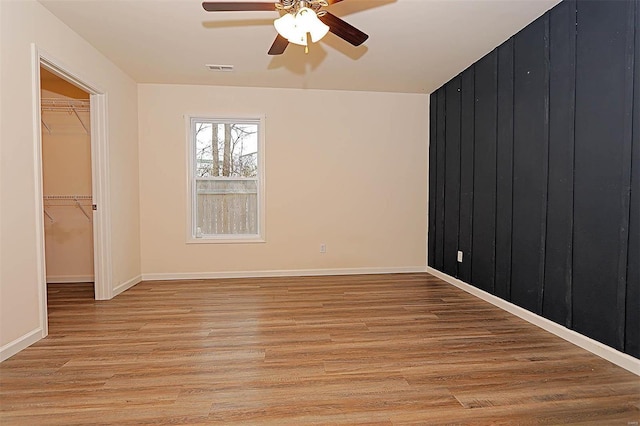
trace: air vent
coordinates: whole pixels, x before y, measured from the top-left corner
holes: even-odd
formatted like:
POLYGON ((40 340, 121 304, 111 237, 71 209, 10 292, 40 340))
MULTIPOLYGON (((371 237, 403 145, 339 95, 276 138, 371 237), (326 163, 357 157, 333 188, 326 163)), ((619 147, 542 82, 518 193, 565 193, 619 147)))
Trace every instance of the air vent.
POLYGON ((231 72, 235 69, 233 65, 225 65, 207 64, 206 67, 213 71, 220 72, 231 72))

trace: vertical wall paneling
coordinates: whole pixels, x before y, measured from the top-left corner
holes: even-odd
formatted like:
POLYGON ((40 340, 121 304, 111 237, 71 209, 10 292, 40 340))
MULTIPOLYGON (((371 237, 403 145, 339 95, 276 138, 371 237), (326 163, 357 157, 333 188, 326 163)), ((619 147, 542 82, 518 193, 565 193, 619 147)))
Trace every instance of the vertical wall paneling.
POLYGON ((547 195, 548 140, 548 101, 549 97, 548 78, 548 14, 545 14, 514 36, 515 49, 514 94, 513 223, 511 300, 518 305, 538 314, 542 313, 547 195))
POLYGON ((503 299, 510 300, 512 217, 513 152, 514 82, 514 68, 513 37, 501 45, 498 49, 497 124, 497 159, 496 224, 495 294, 503 299))
POLYGON ((436 135, 437 121, 436 117, 437 107, 437 95, 433 93, 430 97, 430 112, 429 121, 430 125, 429 142, 429 177, 428 232, 428 265, 435 268, 435 244, 436 222, 436 185, 437 167, 436 154, 437 140, 436 135))
POLYGON ((463 252, 463 260, 458 267, 458 277, 465 282, 471 282, 472 236, 473 206, 474 153, 474 108, 475 104, 474 83, 474 68, 473 66, 461 73, 461 130, 460 153, 460 199, 459 250, 463 252))
POLYGON ((458 76, 445 85, 446 107, 445 134, 446 146, 445 151, 446 155, 445 176, 445 204, 444 227, 444 250, 443 269, 446 274, 458 277, 458 266, 457 257, 459 230, 460 190, 460 172, 461 100, 461 94, 460 77, 458 76))
POLYGON ((623 124, 622 156, 621 171, 622 179, 620 199, 621 211, 621 222, 619 234, 619 244, 617 296, 618 316, 617 338, 620 343, 620 348, 624 350, 626 329, 625 328, 627 315, 626 310, 627 281, 628 265, 628 252, 630 241, 630 195, 632 176, 632 155, 634 87, 634 37, 635 9, 637 5, 637 0, 629 0, 626 12, 625 57, 625 77, 624 81, 625 93, 623 124))
POLYGON ((434 247, 436 269, 455 276, 450 252, 454 250, 455 225, 451 222, 458 213, 458 247, 465 255, 457 267, 458 278, 539 315, 640 359, 640 2, 636 0, 564 0, 459 75, 431 97, 439 103, 431 113, 434 117, 431 130, 440 145, 429 153, 435 158, 436 179, 434 206, 436 219, 441 208, 441 221, 430 222, 430 232, 441 245, 441 263, 437 267, 437 243, 434 247), (459 170, 455 170, 455 157, 459 156, 459 170), (460 84, 460 97, 452 90, 460 84))
POLYGON ((628 232, 629 205, 621 203, 621 196, 629 186, 630 155, 624 157, 630 146, 629 118, 631 113, 628 92, 632 92, 627 65, 630 39, 628 24, 633 0, 623 1, 593 1, 577 3, 576 125, 574 203, 573 290, 573 324, 575 330, 617 349, 623 350, 620 315, 625 312, 625 306, 620 306, 619 292, 626 279, 626 272, 621 276, 621 255, 626 261, 626 248, 621 247, 621 234, 628 232))
POLYGON ((446 96, 444 87, 437 90, 436 133, 436 157, 437 161, 436 176, 436 210, 435 214, 436 220, 435 247, 435 267, 441 271, 443 267, 444 245, 444 208, 446 165, 445 127, 446 109, 446 96))
POLYGON ((632 165, 629 238, 626 307, 625 352, 640 359, 640 221, 640 29, 640 7, 636 1, 635 6, 635 27, 634 70, 633 130, 632 149, 632 165))
POLYGON ((549 112, 549 172, 545 272, 544 280, 545 286, 543 314, 546 318, 566 326, 571 327, 572 238, 573 218, 573 161, 575 105, 575 36, 576 8, 575 1, 564 1, 550 12, 550 68, 549 83, 550 87, 549 112))
POLYGON ((497 51, 496 49, 475 63, 475 102, 474 127, 475 131, 474 150, 474 170, 473 227, 472 281, 474 285, 486 291, 494 293, 495 264, 496 192, 496 131, 497 109, 497 51))

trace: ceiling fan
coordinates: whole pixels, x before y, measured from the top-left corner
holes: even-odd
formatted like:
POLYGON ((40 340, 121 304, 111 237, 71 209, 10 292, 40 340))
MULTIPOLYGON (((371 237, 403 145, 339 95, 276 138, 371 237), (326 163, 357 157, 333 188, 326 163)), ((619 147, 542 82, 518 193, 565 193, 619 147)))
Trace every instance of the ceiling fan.
POLYGON ((355 46, 359 46, 367 40, 369 36, 323 8, 344 0, 277 0, 273 3, 242 1, 212 1, 202 2, 203 9, 210 12, 245 11, 274 11, 285 12, 273 22, 278 34, 269 51, 269 55, 281 55, 290 43, 303 45, 308 53, 308 40, 310 36, 312 42, 317 42, 329 31, 355 46))

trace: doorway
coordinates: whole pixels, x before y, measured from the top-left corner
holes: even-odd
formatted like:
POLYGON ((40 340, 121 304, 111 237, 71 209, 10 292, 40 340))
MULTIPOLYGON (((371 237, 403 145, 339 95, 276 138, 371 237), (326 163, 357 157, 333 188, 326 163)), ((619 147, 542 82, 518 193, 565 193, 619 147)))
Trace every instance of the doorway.
MULTIPOLYGON (((52 222, 45 212, 45 207, 55 223, 56 217, 51 213, 53 203, 66 204, 67 214, 80 214, 79 218, 91 223, 90 233, 92 242, 90 248, 93 254, 88 256, 93 268, 93 291, 95 300, 107 300, 113 297, 111 282, 112 267, 111 258, 111 237, 109 185, 109 164, 107 130, 107 107, 105 91, 96 86, 32 44, 32 68, 34 143, 36 181, 35 200, 36 215, 37 261, 36 265, 38 278, 40 317, 42 337, 48 335, 47 284, 47 275, 54 276, 47 271, 47 248, 51 251, 53 246, 45 241, 46 227, 45 221, 52 222), (83 190, 72 191, 77 193, 53 194, 45 192, 43 177, 45 173, 43 161, 43 134, 49 130, 43 121, 43 111, 46 101, 41 101, 41 72, 49 74, 66 82, 68 90, 83 92, 89 98, 73 104, 78 115, 71 108, 68 112, 75 121, 75 126, 86 127, 86 132, 89 136, 89 145, 84 148, 89 151, 90 163, 84 167, 88 169, 90 193, 86 193, 86 182, 83 190), (82 106, 88 108, 84 120, 78 109, 82 106), (61 196, 57 202, 54 197, 44 198, 48 195, 61 196)), ((74 164, 66 164, 65 168, 71 168, 74 164)))
MULTIPOLYGON (((46 279, 49 295, 58 288, 64 288, 62 284, 84 285, 85 289, 88 283, 94 284, 92 192, 90 100, 89 93, 59 77, 41 66, 40 71, 40 81, 41 95, 40 102, 42 130, 41 135, 43 202, 45 249, 46 279)), ((81 293, 95 298, 93 288, 91 293, 81 293)))

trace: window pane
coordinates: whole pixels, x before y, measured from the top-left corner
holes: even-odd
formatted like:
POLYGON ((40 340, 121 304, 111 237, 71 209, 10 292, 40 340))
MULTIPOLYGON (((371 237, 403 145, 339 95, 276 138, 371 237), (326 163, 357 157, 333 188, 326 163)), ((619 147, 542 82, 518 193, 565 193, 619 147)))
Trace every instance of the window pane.
POLYGON ((201 122, 196 122, 193 130, 195 133, 196 147, 196 177, 208 177, 213 176, 214 161, 213 160, 213 131, 213 126, 211 123, 201 122))
POLYGON ((212 121, 196 121, 194 130, 196 143, 196 177, 258 177, 258 125, 253 123, 228 123, 212 121))
POLYGON ((196 236, 207 235, 258 234, 258 226, 257 207, 258 203, 257 190, 257 179, 222 179, 218 180, 196 180, 196 236))
POLYGON ((264 217, 261 211, 262 195, 258 193, 261 183, 263 171, 259 169, 259 157, 263 154, 258 152, 264 142, 260 137, 262 119, 251 118, 237 119, 206 117, 197 118, 192 117, 190 121, 191 127, 190 168, 192 196, 191 203, 191 238, 204 238, 218 236, 229 236, 229 238, 214 239, 220 241, 237 241, 237 236, 247 236, 251 239, 261 238, 264 217))

